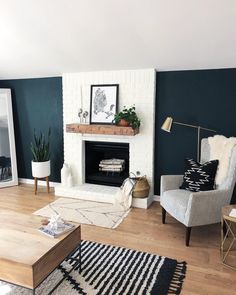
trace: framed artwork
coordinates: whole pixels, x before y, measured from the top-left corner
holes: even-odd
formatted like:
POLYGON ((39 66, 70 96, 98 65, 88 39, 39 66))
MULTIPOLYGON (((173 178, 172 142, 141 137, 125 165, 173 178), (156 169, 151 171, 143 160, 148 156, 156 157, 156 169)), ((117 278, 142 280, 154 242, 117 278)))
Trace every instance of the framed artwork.
POLYGON ((111 124, 113 123, 114 115, 116 114, 118 105, 118 97, 119 85, 117 84, 106 84, 104 85, 91 85, 91 90, 90 113, 90 124, 111 124))

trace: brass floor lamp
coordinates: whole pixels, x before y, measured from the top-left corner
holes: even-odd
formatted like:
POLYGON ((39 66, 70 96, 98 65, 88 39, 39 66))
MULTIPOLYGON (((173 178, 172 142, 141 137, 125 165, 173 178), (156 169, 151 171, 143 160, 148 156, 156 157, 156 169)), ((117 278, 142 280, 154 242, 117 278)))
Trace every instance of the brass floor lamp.
POLYGON ((175 124, 180 125, 197 129, 198 134, 197 143, 197 160, 199 163, 200 159, 200 134, 201 130, 211 131, 212 132, 217 132, 214 130, 210 129, 199 126, 191 125, 192 124, 187 124, 175 121, 174 122, 172 117, 167 117, 162 126, 161 129, 167 132, 171 132, 172 124, 175 124))

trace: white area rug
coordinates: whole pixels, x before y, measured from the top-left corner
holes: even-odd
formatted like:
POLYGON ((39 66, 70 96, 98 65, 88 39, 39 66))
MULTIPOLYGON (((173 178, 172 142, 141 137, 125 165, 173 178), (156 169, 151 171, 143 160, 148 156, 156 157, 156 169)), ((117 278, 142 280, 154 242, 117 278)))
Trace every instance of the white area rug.
POLYGON ((107 228, 116 228, 123 220, 126 217, 130 210, 126 210, 121 204, 115 204, 101 203, 95 202, 76 199, 60 198, 54 202, 33 213, 33 214, 42 216, 46 217, 50 217, 56 213, 60 214, 60 215, 64 220, 78 223, 94 225, 107 228))

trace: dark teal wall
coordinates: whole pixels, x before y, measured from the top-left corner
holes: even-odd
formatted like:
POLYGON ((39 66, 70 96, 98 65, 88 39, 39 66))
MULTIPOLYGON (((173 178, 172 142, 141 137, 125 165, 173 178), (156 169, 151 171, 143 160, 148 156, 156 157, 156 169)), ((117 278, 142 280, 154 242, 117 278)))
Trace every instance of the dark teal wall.
MULTIPOLYGON (((156 153, 155 164, 155 193, 159 194, 160 175, 165 174, 183 174, 184 165, 184 158, 189 157, 196 158, 197 133, 195 129, 179 126, 173 126, 173 130, 170 134, 161 130, 160 128, 164 120, 167 116, 171 116, 177 121, 205 127, 217 130, 217 134, 222 134, 226 136, 236 136, 236 69, 224 69, 220 70, 207 70, 185 71, 159 72, 157 76, 156 117, 156 130, 155 149, 156 153)), ((201 133, 203 137, 212 135, 212 133, 205 132, 201 133)))
POLYGON ((32 140, 34 130, 39 131, 47 132, 48 128, 51 127, 51 172, 50 181, 60 182, 60 172, 63 162, 63 132, 62 109, 62 77, 56 77, 54 78, 25 79, 9 80, 4 80, 0 81, 0 88, 10 88, 12 91, 12 97, 14 121, 16 145, 18 172, 19 178, 32 178, 31 169, 31 158, 30 143, 32 140))
MULTIPOLYGON (((225 69, 219 70, 180 71, 164 72, 157 73, 156 122, 155 155, 155 194, 159 194, 160 175, 165 174, 183 174, 184 159, 187 157, 196 157, 197 134, 195 129, 179 126, 173 126, 173 131, 169 134, 160 130, 161 124, 167 116, 171 116, 177 121, 204 126, 218 131, 218 134, 223 134, 227 136, 236 136, 236 126, 235 122, 236 112, 236 69, 225 69)), ((51 181, 60 181, 60 172, 63 162, 62 82, 61 77, 55 78, 28 79, 8 80, 0 81, 0 88, 12 88, 12 94, 18 167, 19 177, 26 178, 32 178, 31 171, 31 160, 30 143, 32 139, 34 129, 39 130, 46 131, 50 125, 52 129, 51 156, 52 166, 51 181)), ((203 137, 212 135, 212 133, 202 132, 203 137)))

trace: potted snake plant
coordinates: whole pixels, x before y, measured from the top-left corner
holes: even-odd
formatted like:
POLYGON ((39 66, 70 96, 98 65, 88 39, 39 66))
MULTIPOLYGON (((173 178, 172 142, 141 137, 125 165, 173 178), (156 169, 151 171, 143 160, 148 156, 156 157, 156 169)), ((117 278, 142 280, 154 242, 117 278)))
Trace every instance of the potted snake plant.
POLYGON ((34 178, 44 178, 49 176, 50 174, 50 139, 51 131, 50 127, 48 131, 47 138, 41 131, 38 136, 35 131, 34 129, 34 133, 33 142, 31 142, 31 150, 33 157, 33 159, 31 163, 32 165, 32 174, 34 178))

